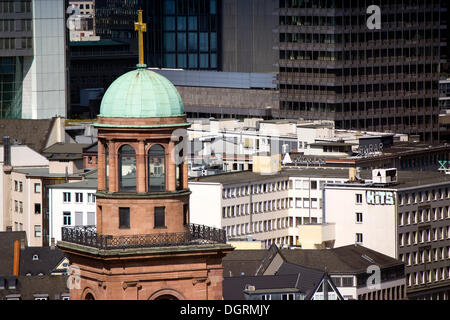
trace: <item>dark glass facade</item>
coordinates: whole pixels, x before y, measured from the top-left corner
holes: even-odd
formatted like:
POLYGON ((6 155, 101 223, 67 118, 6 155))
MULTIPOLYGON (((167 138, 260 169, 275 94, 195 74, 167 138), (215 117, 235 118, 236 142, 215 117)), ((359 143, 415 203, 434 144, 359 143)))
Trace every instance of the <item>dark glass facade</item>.
POLYGON ((159 1, 149 1, 144 3, 144 19, 148 25, 148 31, 145 35, 146 59, 148 66, 155 67, 193 69, 218 70, 220 66, 219 44, 220 16, 220 0, 163 0, 159 1))
POLYGON ((0 57, 0 118, 21 118, 22 112, 22 90, 23 68, 23 57, 0 57))
POLYGON ((393 0, 389 1, 343 0, 280 0, 278 33, 280 108, 280 117, 303 117, 313 119, 335 119, 337 128, 349 129, 398 132, 420 135, 423 140, 434 141, 439 140, 439 85, 441 53, 445 46, 446 30, 445 0, 393 0), (370 30, 366 25, 370 15, 366 12, 369 5, 378 5, 381 10, 381 29, 370 30))
POLYGON ((142 8, 144 0, 96 0, 95 5, 95 16, 96 34, 102 38, 100 39, 108 39, 127 40, 132 43, 136 43, 137 35, 136 31, 134 31, 134 24, 137 20, 137 10, 142 8))

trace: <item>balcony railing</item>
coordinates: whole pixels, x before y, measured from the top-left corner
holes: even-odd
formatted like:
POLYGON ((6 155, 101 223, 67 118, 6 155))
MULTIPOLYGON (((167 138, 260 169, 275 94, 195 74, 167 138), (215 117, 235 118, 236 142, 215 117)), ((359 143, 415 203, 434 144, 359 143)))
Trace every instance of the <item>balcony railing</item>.
POLYGON ((62 227, 62 240, 70 243, 74 243, 90 247, 109 250, 110 249, 145 248, 174 246, 185 245, 193 245, 213 243, 226 243, 226 231, 206 226, 194 224, 189 224, 187 232, 134 235, 115 236, 98 234, 95 226, 73 227, 62 227))

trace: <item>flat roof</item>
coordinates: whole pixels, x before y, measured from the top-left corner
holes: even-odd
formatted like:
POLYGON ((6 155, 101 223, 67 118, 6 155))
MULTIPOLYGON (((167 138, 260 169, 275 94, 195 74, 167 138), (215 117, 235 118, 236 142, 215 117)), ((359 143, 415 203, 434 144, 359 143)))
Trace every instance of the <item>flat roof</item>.
MULTIPOLYGON (((283 168, 280 172, 273 174, 262 174, 249 171, 245 171, 226 173, 189 179, 189 181, 192 182, 220 183, 226 185, 230 184, 249 183, 257 183, 281 178, 296 177, 330 178, 348 178, 349 173, 347 168, 334 168, 304 167, 297 168, 283 168)), ((371 178, 371 172, 365 171, 360 174, 366 179, 371 178)))
MULTIPOLYGON (((49 168, 23 168, 21 169, 13 169, 13 172, 16 172, 26 174, 26 176, 33 177, 48 177, 53 178, 51 177, 57 178, 66 177, 65 173, 49 173, 49 168)), ((67 176, 69 177, 80 177, 81 179, 81 173, 77 173, 73 174, 67 176)))
MULTIPOLYGON (((348 179, 349 175, 349 168, 311 167, 298 167, 294 168, 283 168, 280 172, 273 174, 261 174, 250 171, 233 172, 188 179, 190 183, 200 182, 207 183, 219 183, 224 185, 260 183, 266 181, 271 181, 276 179, 292 177, 305 177, 319 179, 323 178, 328 179, 348 179)), ((426 171, 397 171, 397 183, 389 184, 389 186, 383 185, 383 188, 400 189, 443 183, 450 183, 450 176, 442 172, 426 171)), ((372 170, 361 170, 360 174, 361 178, 365 180, 369 183, 372 179, 372 170)), ((376 187, 380 184, 374 185, 364 184, 360 183, 349 183, 344 185, 348 187, 376 187)))
POLYGON ((48 186, 48 188, 57 189, 97 189, 97 179, 89 179, 81 181, 68 183, 54 185, 48 186))

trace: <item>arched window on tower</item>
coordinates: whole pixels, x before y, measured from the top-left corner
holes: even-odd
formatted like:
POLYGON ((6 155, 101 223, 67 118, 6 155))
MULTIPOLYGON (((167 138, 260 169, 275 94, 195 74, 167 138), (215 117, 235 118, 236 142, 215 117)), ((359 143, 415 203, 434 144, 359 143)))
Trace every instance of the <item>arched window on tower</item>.
POLYGON ((119 178, 119 191, 124 192, 136 192, 136 157, 135 150, 129 145, 125 145, 120 148, 119 153, 119 172, 118 170, 119 178))
POLYGON ((165 152, 164 148, 160 145, 155 145, 150 148, 148 155, 148 189, 150 192, 155 191, 161 191, 165 190, 165 152))

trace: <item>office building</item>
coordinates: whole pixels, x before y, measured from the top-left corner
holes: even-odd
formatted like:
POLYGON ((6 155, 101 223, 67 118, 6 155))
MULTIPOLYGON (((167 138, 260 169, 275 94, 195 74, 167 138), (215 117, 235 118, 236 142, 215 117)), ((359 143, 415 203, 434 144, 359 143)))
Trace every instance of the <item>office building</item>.
POLYGON ((310 119, 334 119, 337 128, 417 134, 424 141, 439 141, 439 87, 441 55, 445 45, 442 41, 445 31, 445 1, 347 1, 311 1, 281 0, 279 10, 278 42, 279 60, 280 117, 304 117, 310 119), (374 4, 381 8, 381 29, 369 29, 370 22, 367 7, 374 4))
POLYGON ((334 224, 335 248, 356 243, 404 262, 408 297, 412 299, 448 299, 450 284, 450 218, 449 205, 450 179, 447 174, 435 172, 415 172, 399 171, 397 176, 395 169, 382 169, 373 171, 372 181, 358 179, 344 184, 326 184, 325 189, 325 223, 334 224))
POLYGON ((0 118, 48 119, 54 116, 66 116, 66 95, 65 12, 64 1, 54 0, 48 0, 36 1, 28 0, 26 1, 1 1, 0 6, 0 75, 1 79, 0 96, 0 118))

